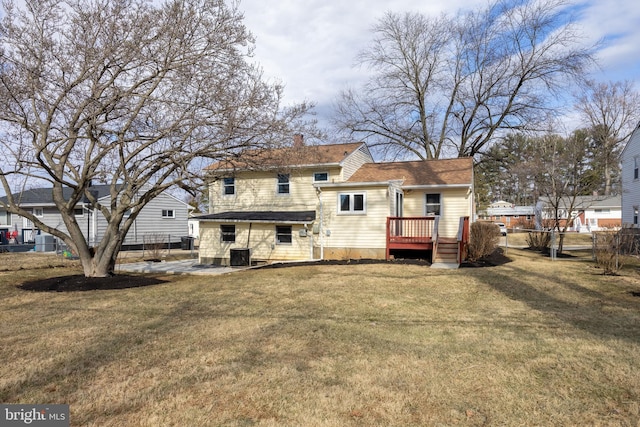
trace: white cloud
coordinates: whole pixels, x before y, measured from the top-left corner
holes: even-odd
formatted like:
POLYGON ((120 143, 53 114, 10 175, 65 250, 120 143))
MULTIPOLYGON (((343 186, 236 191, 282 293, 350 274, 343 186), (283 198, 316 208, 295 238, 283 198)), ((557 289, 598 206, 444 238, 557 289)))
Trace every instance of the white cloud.
MULTIPOLYGON (((267 76, 278 79, 285 84, 285 101, 289 103, 311 101, 318 103, 319 116, 329 110, 329 106, 341 90, 354 85, 366 76, 366 71, 353 67, 357 53, 365 48, 371 37, 370 29, 385 12, 390 10, 395 12, 416 11, 431 15, 437 15, 443 12, 453 13, 459 9, 487 5, 485 0, 432 0, 428 2, 416 2, 412 0, 356 0, 349 2, 342 0, 280 0, 272 2, 261 0, 243 0, 240 5, 245 14, 245 23, 257 38, 256 60, 262 65, 267 76)), ((637 79, 640 72, 638 60, 640 56, 640 8, 633 2, 623 2, 619 0, 589 0, 582 3, 579 16, 582 30, 591 42, 604 38, 606 43, 598 55, 601 71, 594 74, 595 78, 605 80, 637 79)))

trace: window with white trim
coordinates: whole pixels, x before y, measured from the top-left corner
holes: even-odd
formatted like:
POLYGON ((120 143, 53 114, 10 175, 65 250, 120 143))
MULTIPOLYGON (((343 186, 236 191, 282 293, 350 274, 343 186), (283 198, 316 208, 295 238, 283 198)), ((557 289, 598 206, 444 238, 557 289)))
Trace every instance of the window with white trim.
POLYGON ((634 157, 634 164, 633 175, 633 179, 636 180, 639 178, 639 174, 640 162, 639 158, 637 157, 638 156, 634 157))
POLYGON ((42 217, 44 216, 43 212, 43 208, 34 208, 33 211, 34 216, 38 217, 42 217))
POLYGON ((327 172, 314 172, 313 177, 313 182, 328 182, 329 178, 329 173, 327 172))
POLYGON ((75 208, 74 211, 74 215, 76 218, 80 218, 84 217, 84 213, 85 209, 83 208, 75 208))
POLYGON ((634 206, 633 209, 634 209, 633 218, 633 223, 634 227, 637 227, 638 225, 638 214, 639 210, 638 206, 634 206))
POLYGON ((292 244, 292 226, 276 226, 276 244, 280 245, 287 244, 292 244))
POLYGON ((163 209, 162 212, 162 218, 167 218, 171 219, 175 218, 175 211, 171 209, 163 209))
POLYGON ((366 214, 366 193, 338 193, 338 213, 345 214, 366 214))
POLYGON ((441 195, 438 193, 430 193, 432 194, 427 193, 425 196, 425 216, 440 216, 442 211, 441 206, 441 195))
POLYGON ((233 177, 225 177, 227 178, 223 178, 223 195, 227 196, 234 195, 235 195, 235 178, 233 177))
POLYGON ((221 242, 234 243, 236 239, 236 229, 235 225, 220 225, 221 241, 221 242))
POLYGON ((277 194, 289 194, 290 192, 290 175, 288 174, 278 174, 277 177, 277 194))

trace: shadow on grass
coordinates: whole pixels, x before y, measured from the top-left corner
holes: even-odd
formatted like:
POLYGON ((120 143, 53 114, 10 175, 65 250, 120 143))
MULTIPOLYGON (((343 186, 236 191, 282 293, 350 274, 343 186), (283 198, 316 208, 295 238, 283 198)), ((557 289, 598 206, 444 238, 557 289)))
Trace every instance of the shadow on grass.
POLYGON ((553 295, 554 288, 542 290, 530 283, 546 283, 551 279, 546 275, 529 270, 514 267, 509 273, 494 272, 491 277, 486 277, 481 279, 488 285, 513 300, 521 302, 533 309, 546 314, 567 325, 599 337, 607 339, 621 339, 640 344, 640 322, 636 313, 640 305, 630 298, 622 298, 603 294, 597 291, 565 278, 553 278, 556 289, 570 292, 576 297, 570 300, 561 299, 553 295))
POLYGON ((165 283, 167 282, 151 276, 143 275, 117 275, 109 277, 86 277, 83 275, 70 275, 66 276, 55 277, 25 282, 17 286, 19 289, 38 292, 69 292, 99 290, 105 290, 124 289, 156 285, 165 283))

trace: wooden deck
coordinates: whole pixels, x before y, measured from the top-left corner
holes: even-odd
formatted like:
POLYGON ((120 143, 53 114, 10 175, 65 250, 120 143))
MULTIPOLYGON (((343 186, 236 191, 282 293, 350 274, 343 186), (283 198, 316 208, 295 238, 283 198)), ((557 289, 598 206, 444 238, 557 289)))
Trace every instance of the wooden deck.
POLYGON ((437 217, 429 216, 431 217, 387 217, 387 229, 386 257, 388 261, 391 250, 432 250, 434 240, 437 236, 437 217))
POLYGON ((469 238, 469 217, 461 217, 457 236, 453 238, 447 238, 438 235, 438 217, 431 216, 427 217, 387 217, 386 260, 390 260, 390 251, 395 250, 419 250, 423 251, 432 250, 432 262, 439 260, 460 264, 466 257, 466 251, 469 238))

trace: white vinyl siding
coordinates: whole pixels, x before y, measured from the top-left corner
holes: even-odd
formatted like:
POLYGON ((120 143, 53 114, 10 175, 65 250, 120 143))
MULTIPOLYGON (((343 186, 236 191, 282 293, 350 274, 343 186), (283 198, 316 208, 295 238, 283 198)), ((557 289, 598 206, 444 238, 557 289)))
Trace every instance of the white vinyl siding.
POLYGON ((362 147, 349 155, 349 157, 344 160, 343 165, 342 175, 342 179, 346 181, 364 164, 373 162, 368 149, 363 145, 362 147))
MULTIPOLYGON (((277 180, 272 172, 240 172, 236 175, 235 184, 236 197, 222 197, 219 187, 212 185, 209 193, 210 199, 209 213, 217 213, 231 211, 241 211, 306 210, 316 210, 318 205, 318 196, 313 184, 313 170, 292 171, 289 175, 289 195, 277 195, 277 180)), ((332 180, 339 175, 339 168, 327 169, 332 180)))
POLYGON ((199 249, 200 259, 209 260, 216 259, 229 261, 230 249, 243 248, 250 248, 252 259, 272 261, 310 259, 311 253, 312 233, 308 233, 308 237, 300 237, 300 231, 305 227, 300 224, 291 224, 291 244, 276 244, 276 224, 260 223, 253 223, 250 228, 249 223, 235 223, 235 243, 220 243, 220 222, 201 221, 200 226, 200 233, 201 245, 199 249))
POLYGON ((445 237, 457 237, 460 216, 472 216, 472 200, 468 188, 455 188, 453 189, 423 190, 424 191, 413 190, 409 192, 405 192, 404 203, 404 217, 425 215, 426 194, 440 193, 441 212, 438 231, 440 236, 445 237))
POLYGON ((640 127, 637 127, 631 136, 626 146, 623 151, 621 158, 622 171, 621 175, 622 179, 622 225, 633 225, 638 226, 634 222, 636 215, 634 207, 640 206, 640 186, 638 182, 637 170, 640 165, 640 127))
POLYGON ((362 249, 373 248, 384 248, 386 244, 386 218, 391 215, 391 207, 387 196, 389 187, 381 185, 380 187, 367 187, 366 191, 355 188, 348 192, 342 189, 332 188, 323 189, 322 198, 324 207, 323 212, 324 219, 322 228, 324 233, 323 237, 325 248, 358 248, 362 249), (363 194, 366 192, 366 216, 360 215, 344 215, 338 211, 339 194, 363 194), (326 235, 328 230, 330 235, 326 235))

